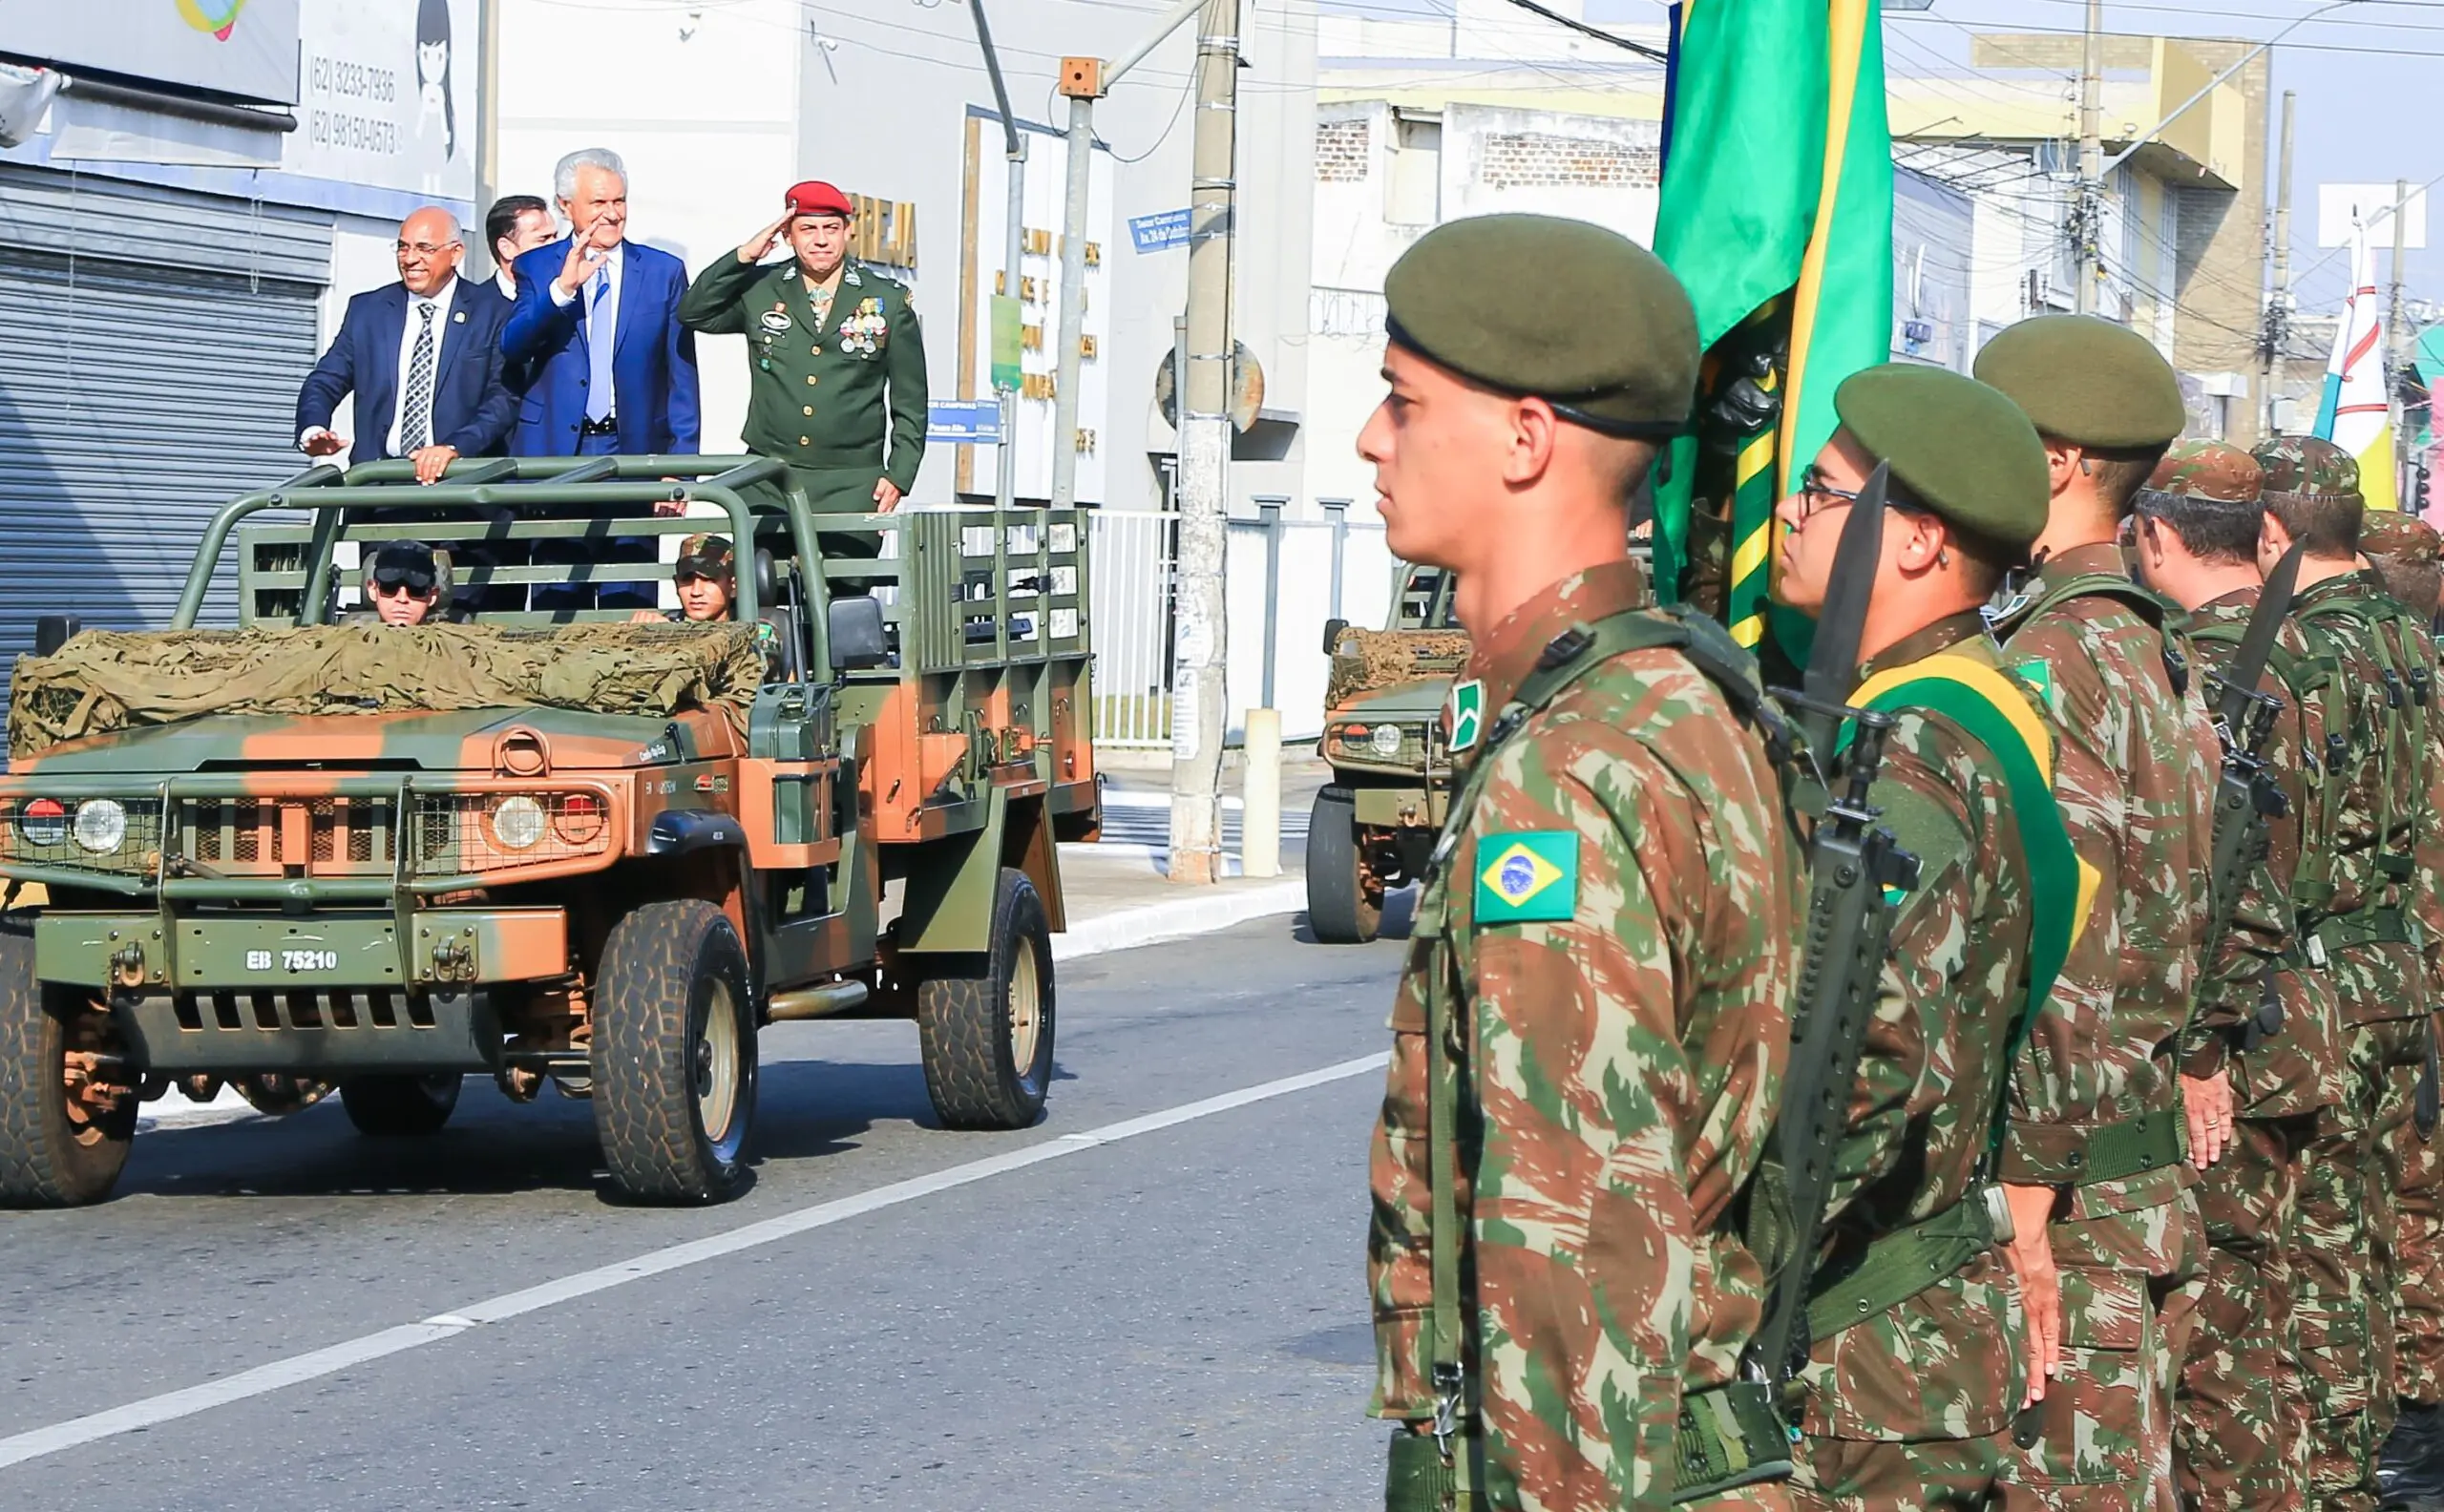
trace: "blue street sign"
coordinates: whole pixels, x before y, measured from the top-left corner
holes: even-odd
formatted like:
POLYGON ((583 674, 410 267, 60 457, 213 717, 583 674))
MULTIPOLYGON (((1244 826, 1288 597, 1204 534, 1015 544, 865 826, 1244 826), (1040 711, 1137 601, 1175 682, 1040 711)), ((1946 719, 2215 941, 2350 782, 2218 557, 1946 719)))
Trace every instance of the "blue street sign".
POLYGON ((1190 212, 1186 208, 1129 219, 1128 224, 1136 251, 1142 254, 1187 245, 1190 238, 1190 212))
POLYGON ((1000 438, 998 399, 968 401, 931 401, 929 405, 927 442, 956 444, 998 444, 1000 438))

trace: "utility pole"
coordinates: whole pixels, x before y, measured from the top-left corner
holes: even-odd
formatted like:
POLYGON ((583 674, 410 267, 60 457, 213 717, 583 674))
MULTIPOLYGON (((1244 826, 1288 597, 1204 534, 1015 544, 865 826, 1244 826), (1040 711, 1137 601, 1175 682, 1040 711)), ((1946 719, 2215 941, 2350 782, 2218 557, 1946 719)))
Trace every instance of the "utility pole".
MULTIPOLYGON (((1004 135, 1006 172, 1006 200, 1003 257, 1003 297, 1015 303, 1022 299, 1022 264, 1023 242, 1025 139, 1017 127, 997 52, 991 38, 982 0, 970 0, 970 7, 1004 135)), ((997 447, 996 505, 1004 511, 1014 507, 1017 454, 1017 390, 1008 385, 997 384, 999 441, 997 447)))
POLYGON ((1231 289, 1235 207, 1234 158, 1240 0, 1208 0, 1198 34, 1188 277, 1186 389, 1178 398, 1179 476, 1172 708, 1173 759, 1169 875, 1174 882, 1213 883, 1221 878, 1220 771, 1223 741, 1226 659, 1224 565, 1231 434, 1229 379, 1233 344, 1231 289))
POLYGON ((2069 229, 2074 244, 2075 273, 2075 308, 2081 314, 2095 314, 2096 304, 2097 258, 2103 170, 2103 158, 2100 130, 2100 98, 2103 66, 2103 0, 2087 0, 2079 105, 2080 152, 2077 182, 2069 229))
POLYGON ((2275 434, 2276 377, 2287 337, 2290 304, 2290 230, 2294 126, 2296 92, 2286 90, 2282 102, 2277 194, 2272 236, 2270 290, 2261 339, 2262 430, 2266 436, 2275 434))
POLYGON ((2397 505, 2412 495, 2402 473, 2409 454, 2397 376, 2407 368, 2410 354, 2404 295, 2404 261, 2406 249, 2407 204, 2411 191, 2406 179, 2397 179, 2392 215, 2392 237, 2390 296, 2387 319, 2387 352, 2384 368, 2396 481, 2395 498, 2397 505))

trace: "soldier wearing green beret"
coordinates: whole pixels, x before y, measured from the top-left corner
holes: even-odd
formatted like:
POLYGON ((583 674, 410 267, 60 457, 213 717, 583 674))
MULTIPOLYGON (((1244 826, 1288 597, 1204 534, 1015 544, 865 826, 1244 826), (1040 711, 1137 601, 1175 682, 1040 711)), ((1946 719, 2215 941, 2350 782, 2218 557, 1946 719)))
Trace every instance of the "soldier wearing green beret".
MULTIPOLYGON (((2265 820, 2265 849, 2230 903, 2231 926, 2213 947, 2188 1035, 2179 1048, 2184 1074, 2201 1080, 2227 1067, 2237 1110, 2229 1147, 2196 1187, 2209 1243, 2202 1298, 2181 1371, 2175 1427, 2175 1470, 2188 1504, 2214 1509, 2300 1508, 2306 1492, 2307 1429, 2294 1354, 2294 1249, 2300 1186, 2319 1114, 2340 1096, 2339 1028, 2332 983, 2306 956, 2291 892, 2304 860, 2322 850, 2307 778, 2322 758, 2321 671, 2299 628, 2284 621, 2255 687, 2266 699, 2256 757, 2287 802, 2265 820)), ((2134 541, 2143 579, 2189 613, 2196 674, 2220 690, 2260 605, 2261 468, 2246 451, 2221 441, 2187 441, 2173 448, 2137 496, 2134 541)))
POLYGON ((2433 1472, 2424 1453, 2434 1430, 2433 1369, 2415 1341, 2402 1353, 2397 1330, 2416 1323, 2422 1278, 2404 1268, 2423 1249, 2418 1235, 2402 1235, 2395 1205, 2408 1185, 2416 1215, 2421 1139, 2414 1117, 2433 1051, 2433 983, 2444 975, 2444 918, 2437 910, 2438 832, 2428 817, 2435 756, 2434 661, 2423 623, 2391 598, 2361 555, 2364 508, 2355 460, 2323 439, 2286 436, 2256 450, 2265 476, 2262 567, 2296 546, 2302 555, 2293 616, 2313 649, 2338 668, 2324 708, 2328 746, 2327 803, 2315 814, 2330 827, 2330 860, 2310 870, 2295 892, 2310 951, 2332 978, 2344 1029, 2342 1096, 2321 1115, 2301 1201, 2299 1330, 2308 1408, 2310 1500, 2320 1505, 2368 1509, 2379 1502, 2376 1460, 2405 1396, 2412 1405, 2391 1468, 2433 1472))
POLYGON ((2231 1134, 2231 1096, 2224 1072, 2183 1083, 2174 1054, 2187 1032, 2208 946, 2213 798, 2220 748, 2178 640, 2179 610, 2132 580, 2117 540, 2135 496, 2186 422, 2177 378, 2166 360, 2138 332, 2090 316, 2041 316, 2006 329, 1978 354, 1974 371, 2025 410, 2047 448, 2051 497, 2047 528, 2035 546, 2037 576, 1995 614, 2007 666, 2039 688, 2069 736, 2054 782, 2082 861, 2102 878, 2082 939, 2039 1015, 2016 1072, 2001 1168, 2028 1243, 2048 1225, 2060 1282, 2030 1288, 2041 1355, 2059 1376, 2012 1478, 2033 1495, 2101 1506, 2169 1505, 2173 1385, 2202 1281, 2205 1234, 2191 1186, 2231 1134))
POLYGON ((1394 1013, 1388 1090, 1372 1144, 1370 1264, 1380 1370, 1372 1412, 1396 1422, 1386 1500, 1389 1508, 1661 1508, 1675 1500, 1779 1507, 1790 1451, 1763 1383, 1735 1379, 1766 1280, 1734 1226, 1734 1198, 1757 1167, 1776 1111, 1800 953, 1798 852, 1762 734, 1753 667, 1722 630, 1654 612, 1627 542, 1626 501, 1691 409, 1698 352, 1690 301, 1663 264, 1623 237, 1579 221, 1506 214, 1445 223, 1422 237, 1387 274, 1386 396, 1359 434, 1394 552, 1458 574, 1457 611, 1476 648, 1448 709, 1448 745, 1467 768, 1429 871, 1394 1013), (1484 298, 1487 267, 1536 269, 1500 302, 1484 298))
MULTIPOLYGON (((2046 1385, 2031 1369, 2024 1313, 1999 1241, 2009 1236, 1991 1163, 2012 1051, 2077 927, 2078 865, 2047 777, 2057 740, 2033 692, 2004 672, 1978 612, 2045 525, 2045 454, 2026 417, 1991 388, 1937 368, 1897 363, 1853 374, 1834 395, 1840 427, 1778 509, 1783 531, 1775 594, 1789 606, 1816 615, 1831 590, 1838 542, 1878 462, 1890 468, 1882 542, 1859 645, 1865 661, 1852 703, 1894 717, 1869 799, 1919 872, 1897 901, 1867 1037, 1848 1100, 1848 1125, 1831 1164, 1836 1179, 1807 1316, 1811 1340, 1794 1497, 1800 1508, 1872 1512, 1998 1506, 2015 1414, 2046 1385)), ((2043 1260, 2046 1232, 2040 1218, 2023 1253, 2043 1260)))
MULTIPOLYGON (((751 452, 786 462, 815 512, 855 514, 892 511, 914 485, 925 446, 928 388, 921 328, 906 287, 847 255, 853 208, 846 196, 830 184, 811 181, 791 188, 781 217, 700 274, 679 304, 679 320, 692 330, 747 337, 750 400, 743 436, 751 452), (793 256, 768 267, 762 261, 785 235, 793 256)), ((879 546, 874 537, 826 533, 824 549, 871 556, 879 546)))

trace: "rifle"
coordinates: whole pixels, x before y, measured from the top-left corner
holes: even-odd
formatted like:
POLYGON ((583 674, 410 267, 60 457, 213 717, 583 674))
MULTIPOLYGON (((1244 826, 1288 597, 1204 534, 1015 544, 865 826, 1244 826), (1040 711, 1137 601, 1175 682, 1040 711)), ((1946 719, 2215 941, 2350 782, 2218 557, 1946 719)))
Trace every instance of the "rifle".
POLYGON ((1793 1249, 1771 1287, 1760 1327, 1742 1361, 1745 1372, 1781 1386, 1805 1366, 1813 1344, 1803 1325, 1836 1151, 1848 1124, 1848 1099, 1878 988, 1892 915, 1885 889, 1915 887, 1919 862, 1898 848, 1869 799, 1893 717, 1847 705, 1858 670, 1858 646, 1880 552, 1889 469, 1880 464, 1862 491, 1842 532, 1801 691, 1775 689, 1776 696, 1796 708, 1818 773, 1829 769, 1844 721, 1855 722, 1843 793, 1829 794, 1810 845, 1806 950, 1795 1014, 1793 1046, 1775 1142, 1793 1249))
MULTIPOLYGON (((2230 928, 2250 871, 2265 852, 2268 824, 2287 812, 2287 802, 2263 755, 2284 701, 2258 689, 2284 620, 2293 600, 2301 553, 2295 545, 2271 571, 2231 659, 2216 676, 2219 691, 2215 721, 2223 754, 2214 808, 2210 871, 2210 941, 2222 942, 2230 928)), ((2268 990, 2244 1033, 2243 1045, 2252 1047, 2280 1030, 2283 1018, 2279 998, 2268 990)))

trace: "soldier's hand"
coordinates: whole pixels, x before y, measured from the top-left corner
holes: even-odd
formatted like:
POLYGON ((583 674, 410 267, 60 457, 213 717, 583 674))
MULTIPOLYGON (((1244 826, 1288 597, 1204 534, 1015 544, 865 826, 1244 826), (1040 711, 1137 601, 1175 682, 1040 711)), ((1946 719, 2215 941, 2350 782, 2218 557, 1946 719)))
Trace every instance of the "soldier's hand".
POLYGON ((349 444, 347 438, 339 436, 327 429, 316 428, 306 433, 301 442, 301 448, 306 455, 317 458, 333 455, 345 450, 349 444))
POLYGON ((454 447, 444 445, 432 445, 411 453, 418 484, 430 485, 439 481, 450 463, 460 455, 454 447))
POLYGON ((654 623, 664 622, 664 616, 661 611, 649 609, 638 609, 632 613, 629 623, 654 623))
POLYGON ((878 480, 872 494, 877 513, 889 513, 895 511, 903 497, 902 492, 887 477, 878 480))
POLYGON ((2053 1186, 2006 1184, 2003 1187, 2016 1234, 2007 1248, 2010 1265, 2019 1287, 2029 1328, 2028 1349, 2029 1377, 2026 1406, 2044 1399, 2050 1380, 2059 1373, 2061 1356, 2061 1316, 2058 1273, 2051 1251, 2049 1225, 2056 1195, 2053 1186))
POLYGON ((759 262, 770 253, 779 239, 797 213, 793 209, 785 211, 782 216, 739 246, 738 256, 741 262, 751 264, 759 262))
POLYGON ((2183 1074, 2181 1079, 2189 1137, 2191 1163, 2202 1170, 2213 1166, 2230 1147, 2233 1137, 2235 1103, 2226 1069, 2219 1068, 2211 1078, 2196 1079, 2183 1074))

